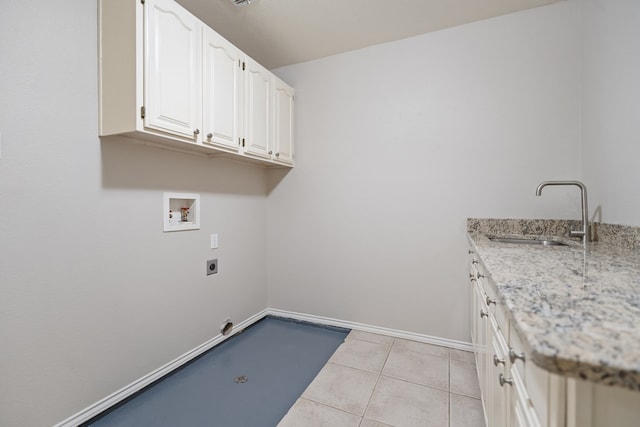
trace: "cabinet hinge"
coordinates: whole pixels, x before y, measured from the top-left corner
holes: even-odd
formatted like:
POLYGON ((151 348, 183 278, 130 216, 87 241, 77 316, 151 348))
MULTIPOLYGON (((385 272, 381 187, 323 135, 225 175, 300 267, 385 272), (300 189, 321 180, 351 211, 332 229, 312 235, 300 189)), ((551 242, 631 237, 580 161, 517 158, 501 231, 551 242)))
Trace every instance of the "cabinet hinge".
POLYGON ((146 111, 144 106, 142 106, 140 110, 140 114, 142 119, 146 118, 145 117, 145 115, 146 111))

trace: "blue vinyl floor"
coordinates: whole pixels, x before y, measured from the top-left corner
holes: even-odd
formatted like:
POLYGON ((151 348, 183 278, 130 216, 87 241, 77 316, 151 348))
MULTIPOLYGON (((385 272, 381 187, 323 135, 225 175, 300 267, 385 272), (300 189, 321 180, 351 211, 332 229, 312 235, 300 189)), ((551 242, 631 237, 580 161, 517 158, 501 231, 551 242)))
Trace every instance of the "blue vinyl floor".
POLYGON ((268 317, 209 351, 194 361, 146 389, 108 412, 84 425, 100 427, 131 426, 143 427, 150 426, 265 427, 276 426, 344 339, 349 331, 345 329, 324 327, 278 318, 268 317), (241 376, 247 377, 246 383, 237 383, 233 380, 241 376))

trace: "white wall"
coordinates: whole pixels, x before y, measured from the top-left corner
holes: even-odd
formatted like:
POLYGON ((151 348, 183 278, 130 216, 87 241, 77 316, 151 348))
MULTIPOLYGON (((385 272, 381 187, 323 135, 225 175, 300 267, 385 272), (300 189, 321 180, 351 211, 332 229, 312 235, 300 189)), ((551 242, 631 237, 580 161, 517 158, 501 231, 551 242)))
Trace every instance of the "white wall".
POLYGON ((578 16, 576 3, 561 3, 275 70, 296 89, 296 168, 278 184, 275 173, 268 201, 268 295, 270 307, 320 315, 469 342, 465 223, 467 217, 579 218, 579 194, 573 189, 550 189, 540 198, 535 197, 536 185, 546 179, 580 179, 579 117, 578 16))
POLYGON ((591 211, 596 213, 596 218, 608 223, 640 226, 640 174, 638 164, 640 156, 640 4, 637 0, 583 0, 581 11, 582 47, 581 51, 582 79, 582 138, 584 150, 584 179, 590 190, 591 211))
POLYGON ((263 169, 223 160, 216 161, 132 144, 117 139, 101 143, 97 136, 97 1, 24 2, 3 0, 0 23, 0 130, 3 136, 0 163, 0 426, 51 426, 217 335, 226 315, 238 322, 266 308, 266 175, 263 169), (162 233, 162 191, 198 192, 202 198, 202 230, 176 233, 162 233), (205 260, 215 256, 219 258, 220 274, 205 278, 205 260), (209 250, 209 233, 220 233, 220 250, 209 250))

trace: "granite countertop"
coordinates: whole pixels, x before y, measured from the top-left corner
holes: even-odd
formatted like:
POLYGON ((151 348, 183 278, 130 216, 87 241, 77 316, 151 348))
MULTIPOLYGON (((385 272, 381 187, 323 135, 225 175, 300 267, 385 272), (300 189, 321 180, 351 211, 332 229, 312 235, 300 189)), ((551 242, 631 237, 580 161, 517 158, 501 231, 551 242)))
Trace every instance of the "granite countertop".
POLYGON ((508 310, 511 320, 528 347, 528 356, 536 365, 553 373, 640 391, 640 249, 603 242, 589 243, 586 248, 580 243, 565 239, 569 246, 546 247, 518 244, 498 243, 488 240, 487 235, 526 235, 527 231, 496 227, 469 227, 468 235, 473 250, 477 253, 498 290, 501 301, 508 310))

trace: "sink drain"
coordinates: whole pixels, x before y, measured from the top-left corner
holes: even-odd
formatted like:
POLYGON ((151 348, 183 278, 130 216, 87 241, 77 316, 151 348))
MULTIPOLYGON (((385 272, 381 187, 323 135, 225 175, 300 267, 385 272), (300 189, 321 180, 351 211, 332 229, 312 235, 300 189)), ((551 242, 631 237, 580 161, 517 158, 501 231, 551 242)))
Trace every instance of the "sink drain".
POLYGON ((248 380, 249 379, 245 376, 239 376, 233 379, 234 382, 240 384, 246 383, 248 380))

